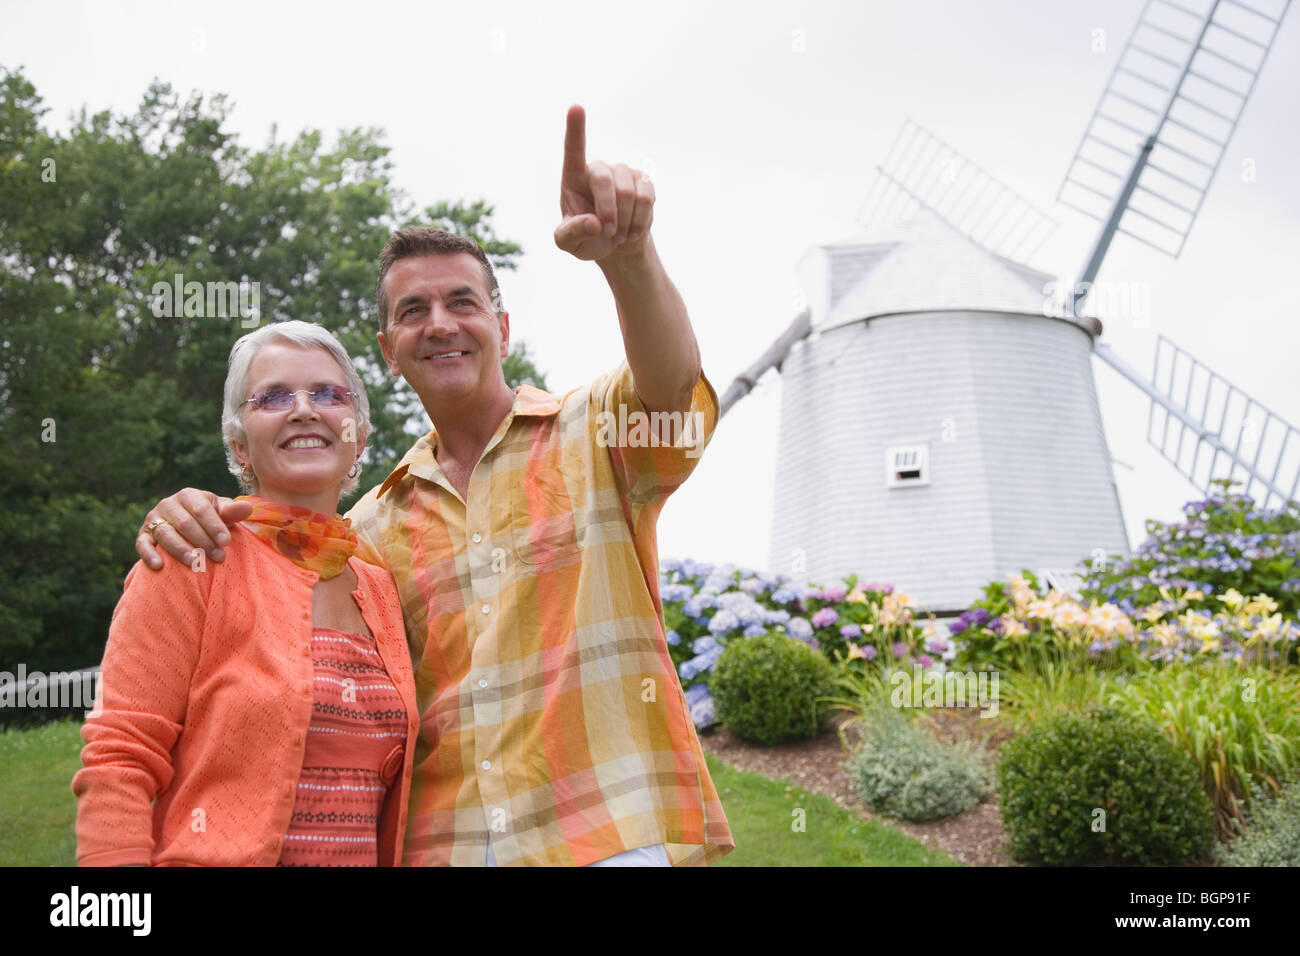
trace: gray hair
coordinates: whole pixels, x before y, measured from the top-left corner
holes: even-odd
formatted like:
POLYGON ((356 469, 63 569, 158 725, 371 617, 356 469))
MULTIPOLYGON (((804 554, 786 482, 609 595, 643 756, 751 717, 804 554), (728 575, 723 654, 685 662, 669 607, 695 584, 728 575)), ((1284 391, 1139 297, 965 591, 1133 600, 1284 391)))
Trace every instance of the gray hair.
MULTIPOLYGON (((243 494, 255 493, 256 487, 243 479, 241 466, 233 450, 232 442, 247 443, 241 416, 246 396, 248 373, 253 359, 265 344, 278 340, 305 347, 317 347, 325 350, 333 357, 344 373, 357 415, 357 433, 359 440, 364 440, 371 432, 370 408, 364 385, 345 349, 331 332, 319 324, 296 320, 290 320, 266 325, 238 339, 231 348, 225 385, 222 418, 222 433, 230 473, 235 477, 243 494)), ((359 476, 345 479, 341 491, 345 496, 359 485, 359 476)))

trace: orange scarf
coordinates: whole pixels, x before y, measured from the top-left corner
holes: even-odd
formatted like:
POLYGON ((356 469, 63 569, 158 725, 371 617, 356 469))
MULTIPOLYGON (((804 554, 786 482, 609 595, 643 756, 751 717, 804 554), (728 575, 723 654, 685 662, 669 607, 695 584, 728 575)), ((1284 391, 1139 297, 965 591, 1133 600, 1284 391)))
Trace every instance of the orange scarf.
POLYGON ((350 520, 337 515, 329 515, 307 508, 279 503, 257 496, 240 496, 234 500, 252 502, 254 512, 244 521, 253 532, 300 567, 318 573, 321 579, 328 580, 341 573, 348 559, 358 548, 358 539, 350 529, 350 520))

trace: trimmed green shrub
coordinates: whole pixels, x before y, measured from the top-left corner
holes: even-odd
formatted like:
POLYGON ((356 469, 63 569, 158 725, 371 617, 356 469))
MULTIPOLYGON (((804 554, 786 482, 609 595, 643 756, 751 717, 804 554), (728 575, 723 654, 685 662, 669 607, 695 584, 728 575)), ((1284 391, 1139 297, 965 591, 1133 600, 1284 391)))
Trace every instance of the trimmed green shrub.
POLYGON ((1015 856, 1024 862, 1053 865, 1074 865, 1109 862, 1161 865, 1181 864, 1208 852, 1213 832, 1213 810, 1191 762, 1152 721, 1109 708, 1096 708, 1082 714, 1060 714, 1002 745, 996 766, 1002 817, 1015 856))
POLYGON ((1257 791, 1252 792, 1247 824, 1243 834, 1229 847, 1220 849, 1216 856, 1221 865, 1258 867, 1262 866, 1291 867, 1300 866, 1300 780, 1284 784, 1280 796, 1265 795, 1257 791))
POLYGON ((934 739, 925 729, 895 710, 878 707, 873 712, 874 719, 863 725, 864 742, 855 754, 849 767, 854 788, 867 806, 875 812, 910 821, 924 821, 955 815, 976 805, 990 792, 988 773, 981 754, 966 744, 947 746, 934 739))
POLYGON ((767 745, 811 737, 820 730, 826 709, 818 700, 830 690, 834 670, 826 657, 804 643, 779 633, 767 633, 729 643, 719 658, 709 681, 717 718, 727 729, 748 740, 767 745))

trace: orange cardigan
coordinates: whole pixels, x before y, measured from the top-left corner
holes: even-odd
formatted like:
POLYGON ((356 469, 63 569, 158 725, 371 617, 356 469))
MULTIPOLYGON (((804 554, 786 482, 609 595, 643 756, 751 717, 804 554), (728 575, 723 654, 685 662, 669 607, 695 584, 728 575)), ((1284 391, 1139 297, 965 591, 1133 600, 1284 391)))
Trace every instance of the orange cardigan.
MULTIPOLYGON (((102 666, 102 715, 88 719, 83 729, 82 769, 76 774, 78 862, 83 865, 275 865, 289 824, 313 705, 312 590, 319 575, 298 567, 244 527, 234 526, 225 561, 198 571, 169 558, 158 573, 138 562, 126 578, 123 596, 115 609, 102 666)), ((353 558, 348 561, 359 581, 355 595, 383 662, 407 709, 408 723, 404 768, 390 789, 381 818, 378 848, 379 865, 400 865, 418 723, 413 676, 398 593, 388 572, 353 558)))

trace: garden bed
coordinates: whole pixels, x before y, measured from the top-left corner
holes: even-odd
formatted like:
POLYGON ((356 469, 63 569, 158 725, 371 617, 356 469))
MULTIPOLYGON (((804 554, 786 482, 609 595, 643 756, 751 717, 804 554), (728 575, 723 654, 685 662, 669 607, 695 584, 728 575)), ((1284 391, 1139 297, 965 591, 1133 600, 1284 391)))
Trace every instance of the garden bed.
MULTIPOLYGON (((865 819, 877 819, 969 866, 1014 866, 1003 831, 995 793, 973 809, 951 817, 923 823, 911 823, 879 816, 868 811, 850 790, 850 775, 843 765, 849 755, 841 743, 838 733, 832 729, 811 739, 769 747, 750 743, 721 727, 700 733, 702 748, 730 766, 788 782, 826 796, 865 819)), ((932 711, 938 736, 945 741, 976 740, 986 747, 991 767, 997 747, 1012 734, 1004 728, 999 728, 996 721, 981 721, 976 710, 951 709, 932 711)))

